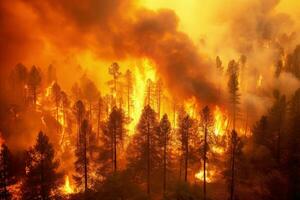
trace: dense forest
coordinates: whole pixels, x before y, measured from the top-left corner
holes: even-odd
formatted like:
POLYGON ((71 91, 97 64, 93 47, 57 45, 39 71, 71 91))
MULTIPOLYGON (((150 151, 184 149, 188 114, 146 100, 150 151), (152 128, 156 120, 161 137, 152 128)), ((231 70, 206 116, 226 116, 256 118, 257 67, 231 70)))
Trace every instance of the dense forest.
POLYGON ((86 0, 82 1, 54 0, 0 0, 0 200, 203 200, 300 200, 300 28, 299 13, 300 1, 288 0, 198 0, 86 0))

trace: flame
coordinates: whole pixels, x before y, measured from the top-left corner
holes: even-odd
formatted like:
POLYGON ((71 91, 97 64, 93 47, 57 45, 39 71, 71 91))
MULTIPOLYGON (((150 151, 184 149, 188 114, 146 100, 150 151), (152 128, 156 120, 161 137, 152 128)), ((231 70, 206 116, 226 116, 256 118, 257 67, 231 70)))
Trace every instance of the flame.
MULTIPOLYGON (((209 183, 213 182, 215 179, 216 175, 216 171, 212 169, 209 169, 207 164, 206 173, 206 182, 209 183)), ((203 169, 201 169, 195 174, 195 178, 200 181, 204 181, 204 173, 203 169)))
POLYGON ((156 75, 154 68, 151 63, 148 59, 144 59, 142 62, 142 66, 136 66, 134 70, 134 81, 132 99, 133 97, 133 108, 134 108, 133 112, 130 117, 132 118, 132 121, 129 127, 129 134, 133 134, 136 124, 137 124, 144 106, 148 88, 148 82, 150 79, 153 83, 157 80, 156 75))
POLYGON ((261 74, 260 74, 257 80, 256 84, 256 88, 260 88, 262 84, 262 80, 263 78, 261 74))
POLYGON ((214 134, 217 136, 223 136, 225 132, 226 128, 228 124, 228 120, 222 112, 218 106, 215 107, 214 116, 214 134))
POLYGON ((62 188, 63 193, 66 194, 70 194, 74 193, 74 190, 71 184, 70 183, 69 177, 68 174, 65 178, 65 183, 63 187, 62 188))

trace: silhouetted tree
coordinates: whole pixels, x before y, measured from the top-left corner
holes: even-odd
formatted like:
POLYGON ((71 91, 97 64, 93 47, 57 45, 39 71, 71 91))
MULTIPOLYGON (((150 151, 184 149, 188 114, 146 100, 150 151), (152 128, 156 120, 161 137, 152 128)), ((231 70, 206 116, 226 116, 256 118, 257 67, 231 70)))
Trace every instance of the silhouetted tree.
POLYGON ((193 120, 191 119, 189 115, 184 115, 183 117, 179 119, 179 131, 178 129, 180 144, 181 142, 181 150, 182 156, 181 154, 182 159, 184 162, 184 181, 187 182, 188 180, 188 171, 189 165, 188 167, 189 162, 190 152, 189 153, 190 147, 190 143, 192 128, 193 124, 193 120))
POLYGON ((163 194, 165 198, 166 193, 167 181, 167 168, 168 148, 170 141, 171 137, 170 132, 171 134, 171 127, 170 122, 168 118, 167 114, 164 114, 159 124, 159 129, 160 137, 162 142, 163 152, 163 194))
POLYGON ((59 185, 61 176, 57 171, 58 165, 59 167, 59 163, 54 157, 54 151, 53 147, 51 143, 49 143, 49 139, 46 135, 41 132, 39 132, 37 139, 36 144, 26 152, 26 174, 23 181, 21 190, 22 192, 22 198, 26 200, 38 199, 45 200, 51 199, 55 198, 55 192, 59 185))
POLYGON ((133 82, 132 72, 129 70, 127 70, 125 74, 126 84, 126 88, 127 104, 127 117, 130 118, 131 116, 132 99, 131 96, 132 96, 133 82))
POLYGON ((203 129, 204 135, 204 141, 203 160, 203 190, 204 200, 206 200, 206 173, 207 157, 207 153, 209 148, 208 144, 208 140, 211 129, 213 125, 213 117, 210 110, 208 106, 206 106, 202 109, 201 116, 201 125, 203 129))
POLYGON ((158 144, 159 139, 158 130, 158 124, 156 114, 152 108, 148 105, 144 107, 141 117, 137 126, 137 132, 133 139, 133 140, 130 146, 129 153, 129 168, 132 168, 136 174, 141 174, 146 176, 146 183, 147 193, 149 197, 151 193, 151 186, 152 178, 151 178, 154 174, 154 172, 158 170, 160 162, 160 158, 158 144))
POLYGON ((88 188, 88 182, 89 164, 89 160, 87 154, 88 144, 89 128, 89 124, 87 120, 83 120, 81 124, 80 133, 80 139, 79 144, 76 149, 75 156, 76 156, 75 167, 76 174, 72 176, 76 182, 77 186, 79 187, 83 186, 84 192, 86 194, 87 194, 88 188))
POLYGON ((116 104, 116 101, 118 94, 117 95, 118 87, 117 89, 118 81, 119 77, 121 76, 120 67, 118 63, 114 62, 114 64, 113 62, 109 68, 109 73, 112 77, 113 79, 107 83, 111 86, 111 88, 112 94, 114 98, 113 106, 117 105, 116 104))
POLYGON ((85 113, 85 108, 83 102, 80 100, 79 100, 74 104, 73 108, 73 112, 76 118, 77 124, 77 147, 80 143, 81 127, 83 119, 84 119, 85 113))
POLYGON ((22 103, 24 103, 26 99, 26 92, 28 75, 28 71, 26 67, 21 63, 18 63, 11 72, 10 75, 10 84, 14 95, 16 95, 15 98, 15 100, 21 100, 22 103), (21 99, 20 97, 21 94, 21 99))
POLYGON ((122 145, 124 136, 126 132, 125 127, 125 120, 124 115, 121 109, 116 108, 118 107, 113 107, 107 122, 104 124, 103 129, 103 135, 102 140, 103 146, 103 150, 100 154, 101 158, 99 160, 107 158, 107 156, 104 156, 108 154, 107 150, 111 156, 112 170, 110 171, 116 172, 117 170, 117 161, 118 159, 117 154, 118 150, 118 146, 122 145))
POLYGON ((53 100, 55 104, 56 109, 56 113, 57 129, 57 136, 59 133, 59 110, 61 99, 61 89, 59 85, 58 86, 57 82, 54 82, 51 88, 51 95, 53 100))
POLYGON ((51 64, 50 64, 47 69, 47 83, 48 85, 55 81, 56 83, 57 79, 56 72, 56 68, 51 64))
POLYGON ((33 101, 34 107, 36 107, 37 95, 37 90, 38 88, 41 84, 42 78, 40 72, 38 68, 34 66, 33 65, 29 73, 28 80, 28 85, 32 92, 33 101))
POLYGON ((233 60, 231 60, 228 65, 227 73, 229 74, 228 86, 230 98, 231 109, 231 113, 233 125, 233 129, 231 132, 231 171, 230 192, 230 200, 233 200, 235 195, 234 191, 235 187, 235 179, 234 181, 235 173, 235 154, 237 135, 236 130, 235 132, 236 125, 237 107, 239 103, 240 97, 239 92, 238 94, 239 89, 238 74, 238 63, 237 63, 233 60))

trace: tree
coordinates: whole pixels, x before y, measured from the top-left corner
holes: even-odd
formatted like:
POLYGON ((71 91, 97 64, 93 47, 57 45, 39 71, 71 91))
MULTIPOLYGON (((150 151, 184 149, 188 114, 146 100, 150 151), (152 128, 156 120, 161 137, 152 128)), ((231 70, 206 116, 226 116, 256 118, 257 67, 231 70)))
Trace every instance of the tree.
POLYGON ((32 92, 33 101, 34 107, 36 107, 37 95, 37 90, 41 83, 42 79, 40 72, 36 66, 32 66, 32 67, 29 73, 28 81, 28 85, 32 92))
POLYGON ((80 100, 79 100, 74 104, 73 108, 73 112, 76 118, 77 124, 77 146, 78 146, 80 142, 80 138, 81 132, 80 134, 82 122, 85 115, 85 108, 83 102, 80 100))
POLYGON ((55 104, 56 108, 56 113, 57 129, 57 134, 59 134, 59 109, 61 98, 61 89, 59 85, 58 86, 57 82, 54 82, 54 83, 51 88, 51 90, 52 98, 55 104))
POLYGON ((77 186, 79 187, 83 186, 85 195, 87 194, 88 188, 88 180, 89 160, 87 156, 88 142, 87 140, 89 132, 89 125, 87 120, 83 120, 81 124, 80 133, 80 139, 79 144, 76 149, 75 156, 76 156, 75 167, 76 174, 72 176, 76 182, 77 186))
POLYGON ((5 144, 2 144, 0 148, 0 199, 6 200, 11 199, 11 195, 9 191, 8 190, 8 186, 13 183, 12 182, 11 161, 11 154, 8 148, 5 144))
POLYGON ((190 152, 189 153, 191 135, 193 123, 193 121, 190 117, 189 115, 185 114, 184 116, 179 119, 179 137, 181 145, 182 157, 182 158, 184 162, 184 181, 187 182, 188 178, 188 171, 189 165, 188 167, 189 162, 190 152))
POLYGON ((238 63, 237 63, 233 60, 231 60, 228 65, 227 73, 229 74, 228 86, 230 98, 231 109, 231 113, 233 125, 233 129, 231 132, 231 172, 230 193, 230 200, 233 200, 235 195, 234 192, 235 183, 234 178, 235 168, 235 151, 236 147, 237 134, 235 130, 236 126, 237 107, 239 103, 240 96, 238 92, 239 91, 238 72, 238 63))
POLYGON ((137 132, 133 139, 132 143, 130 146, 128 154, 129 154, 129 168, 133 169, 134 172, 143 176, 146 176, 146 183, 147 193, 149 197, 151 193, 151 186, 152 178, 151 178, 160 167, 160 158, 158 144, 159 139, 158 134, 158 124, 156 114, 152 108, 148 105, 144 107, 141 117, 137 126, 137 132))
POLYGON ((269 111, 269 120, 271 125, 270 128, 271 134, 273 135, 272 137, 274 141, 271 148, 274 148, 274 156, 276 159, 279 166, 281 163, 281 157, 282 151, 281 153, 282 145, 282 133, 284 129, 285 118, 287 105, 286 98, 284 95, 280 95, 279 91, 275 90, 274 93, 275 101, 273 105, 269 111))
POLYGON ((55 154, 54 149, 51 143, 49 143, 49 139, 43 132, 39 132, 37 139, 36 144, 26 152, 26 174, 24 178, 24 182, 22 184, 22 196, 24 200, 40 199, 45 200, 54 198, 54 194, 58 187, 60 182, 61 176, 57 171, 58 165, 59 167, 59 162, 54 158, 55 154))
POLYGON ((164 114, 160 122, 159 127, 160 137, 162 138, 163 154, 163 193, 165 198, 166 193, 167 171, 167 158, 168 148, 170 140, 170 135, 171 127, 170 122, 168 118, 167 114, 164 114))
POLYGON ((104 146, 103 149, 102 155, 99 155, 103 158, 102 159, 106 157, 108 151, 111 156, 112 170, 110 171, 115 172, 117 171, 117 158, 118 146, 122 145, 124 136, 126 131, 124 127, 125 121, 124 115, 121 109, 116 108, 118 107, 113 107, 113 108, 109 116, 108 120, 103 127, 103 136, 102 141, 104 146))
POLYGON ((300 188, 300 152, 299 148, 300 144, 300 136, 299 138, 300 128, 299 124, 300 118, 300 89, 298 89, 293 96, 290 102, 289 113, 289 120, 288 124, 290 128, 289 127, 288 150, 287 165, 288 182, 289 186, 288 197, 289 200, 298 199, 300 198, 300 192, 299 194, 300 188))
POLYGON ((206 200, 206 174, 207 156, 207 152, 209 148, 208 145, 208 136, 210 131, 213 126, 213 117, 210 110, 208 106, 205 106, 202 110, 201 115, 202 123, 201 125, 204 130, 204 143, 203 160, 203 190, 204 200, 206 200))
POLYGON ((108 84, 111 85, 111 88, 114 99, 114 103, 113 101, 114 106, 116 105, 117 93, 117 88, 118 90, 117 86, 119 77, 121 76, 120 67, 118 63, 114 62, 109 68, 109 74, 112 75, 112 81, 109 81, 108 84))

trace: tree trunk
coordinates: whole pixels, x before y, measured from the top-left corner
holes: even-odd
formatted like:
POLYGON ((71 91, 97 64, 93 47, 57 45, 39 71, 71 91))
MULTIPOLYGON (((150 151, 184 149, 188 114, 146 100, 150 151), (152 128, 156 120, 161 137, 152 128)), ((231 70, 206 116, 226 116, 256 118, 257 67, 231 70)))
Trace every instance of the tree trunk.
POLYGON ((118 171, 117 170, 117 144, 116 131, 117 127, 116 129, 116 122, 114 122, 114 139, 113 137, 114 141, 114 172, 118 171))

